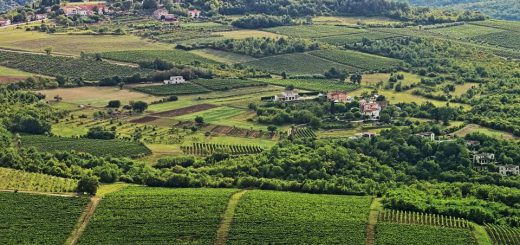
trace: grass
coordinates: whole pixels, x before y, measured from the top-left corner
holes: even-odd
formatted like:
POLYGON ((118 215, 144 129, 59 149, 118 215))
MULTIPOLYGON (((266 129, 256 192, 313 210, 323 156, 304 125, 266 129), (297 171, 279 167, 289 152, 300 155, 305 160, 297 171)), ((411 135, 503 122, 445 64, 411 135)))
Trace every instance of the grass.
POLYGON ((382 17, 367 17, 359 16, 353 17, 331 16, 318 16, 313 18, 313 23, 320 25, 347 25, 370 24, 390 24, 399 23, 400 21, 382 17))
POLYGON ((77 180, 63 178, 37 173, 31 173, 23 171, 5 168, 0 168, 0 189, 5 190, 37 191, 40 192, 71 192, 75 191, 77 184, 77 180))
POLYGON ((226 38, 231 39, 237 39, 256 38, 260 38, 264 37, 271 38, 278 38, 282 36, 271 32, 256 30, 236 30, 234 31, 222 32, 218 32, 215 34, 221 35, 226 38))
POLYGON ((371 40, 377 40, 400 36, 397 34, 395 34, 370 30, 371 31, 352 34, 343 35, 329 36, 318 38, 317 39, 317 40, 334 45, 340 46, 344 46, 346 44, 350 44, 362 42, 363 38, 367 38, 371 40))
POLYGON ((135 187, 131 186, 120 191, 106 195, 98 207, 79 243, 80 244, 184 244, 213 244, 221 215, 224 211, 231 195, 238 190, 228 189, 174 189, 135 187))
POLYGON ((456 85, 455 87, 455 91, 451 93, 454 96, 459 96, 463 95, 467 91, 473 87, 477 87, 476 88, 479 86, 478 83, 465 83, 461 85, 456 85))
POLYGON ((6 67, 0 66, 0 76, 10 76, 27 77, 33 75, 33 74, 23 71, 6 67))
POLYGON ((326 79, 277 79, 274 78, 270 79, 257 79, 260 81, 266 82, 272 84, 282 86, 294 85, 296 88, 303 89, 311 91, 334 91, 338 90, 345 91, 351 91, 357 88, 357 86, 353 84, 349 83, 342 83, 336 80, 326 79))
POLYGON ((357 72, 360 69, 324 59, 305 53, 294 53, 292 54, 278 55, 259 59, 254 61, 243 63, 244 65, 254 67, 258 69, 278 74, 285 72, 292 74, 321 74, 333 67, 340 70, 345 70, 349 73, 357 72))
POLYGON ((250 56, 224 51, 212 49, 199 49, 195 50, 189 51, 194 54, 216 62, 228 64, 232 64, 249 62, 257 60, 257 59, 250 56))
POLYGON ((221 79, 216 78, 214 79, 199 79, 192 81, 192 82, 209 89, 211 90, 218 91, 224 91, 237 88, 250 87, 262 86, 266 86, 267 84, 265 83, 252 80, 240 79, 225 79, 221 78, 221 79))
POLYGON ((316 134, 321 138, 339 138, 350 137, 359 136, 359 134, 366 132, 374 133, 377 134, 384 130, 389 128, 364 129, 360 127, 356 127, 358 128, 348 129, 339 129, 331 130, 317 131, 316 134))
POLYGON ((493 129, 488 128, 478 125, 474 124, 470 124, 465 127, 455 132, 455 135, 462 137, 466 136, 466 135, 474 132, 478 132, 495 138, 512 140, 510 139, 517 139, 519 138, 510 133, 493 129))
POLYGON ((217 123, 223 121, 225 121, 232 117, 242 114, 245 110, 229 107, 218 107, 216 108, 199 112, 176 117, 176 119, 181 120, 188 121, 192 121, 197 117, 203 117, 205 123, 217 123))
POLYGON ((58 151, 69 151, 73 150, 79 152, 84 152, 99 156, 128 157, 140 155, 145 155, 150 153, 150 150, 137 142, 133 142, 118 140, 104 140, 80 138, 79 139, 71 138, 66 138, 52 137, 37 135, 24 135, 22 138, 22 147, 34 147, 41 151, 51 152, 58 151))
POLYGON ((174 64, 193 64, 198 62, 203 63, 217 63, 212 60, 203 57, 191 52, 180 50, 144 50, 126 51, 122 51, 108 52, 102 53, 102 57, 108 59, 119 61, 127 62, 136 63, 143 61, 151 61, 157 58, 163 60, 168 61, 174 64))
POLYGON ((131 101, 136 101, 140 100, 148 103, 159 99, 157 97, 127 89, 120 90, 119 88, 115 87, 79 87, 77 88, 64 88, 44 90, 37 91, 44 94, 45 94, 47 100, 53 100, 56 95, 58 95, 63 99, 61 103, 65 102, 73 104, 77 106, 80 105, 89 105, 97 107, 104 107, 112 100, 120 100, 123 105, 127 104, 131 101))
POLYGON ((237 206, 229 237, 228 244, 361 244, 365 244, 365 226, 368 216, 371 197, 323 195, 268 191, 253 191, 246 192, 237 206))
POLYGON ((2 232, 0 236, 0 244, 63 244, 73 229, 84 208, 88 201, 88 198, 82 197, 63 197, 40 195, 17 193, 0 193, 0 221, 1 219, 0 228, 2 232))
POLYGON ((428 31, 433 33, 438 34, 444 35, 450 38, 462 39, 466 39, 476 37, 481 35, 497 33, 503 31, 499 29, 489 27, 474 25, 464 24, 466 25, 460 25, 451 27, 428 29, 428 31))
POLYGON ((82 52, 89 53, 127 50, 150 50, 159 49, 161 50, 168 49, 169 46, 159 43, 153 43, 132 35, 112 36, 114 35, 71 35, 49 34, 34 31, 28 32, 21 29, 2 29, 0 32, 0 47, 4 48, 24 50, 45 53, 44 49, 48 47, 52 47, 54 52, 63 54, 78 55, 82 52))
POLYGON ((311 38, 311 39, 328 36, 342 35, 367 32, 365 30, 345 27, 325 25, 302 25, 298 26, 283 26, 266 29, 266 31, 272 32, 277 34, 295 37, 306 38, 311 38))
POLYGON ((476 243, 469 229, 464 229, 440 227, 423 225, 399 224, 380 223, 376 225, 376 244, 389 245, 399 245, 404 244, 425 245, 436 244, 453 245, 475 245, 476 243))

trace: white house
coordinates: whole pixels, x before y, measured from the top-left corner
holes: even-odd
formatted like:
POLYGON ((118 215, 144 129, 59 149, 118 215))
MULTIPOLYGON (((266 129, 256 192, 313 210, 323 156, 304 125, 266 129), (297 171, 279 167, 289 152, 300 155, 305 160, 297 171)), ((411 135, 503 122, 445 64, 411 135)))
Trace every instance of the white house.
POLYGON ((154 18, 158 20, 172 21, 176 21, 177 19, 174 14, 169 14, 169 12, 167 9, 163 8, 156 9, 153 13, 154 18))
POLYGON ((274 101, 295 101, 299 99, 300 98, 299 93, 295 90, 289 90, 282 92, 282 94, 274 96, 274 101))
POLYGON ((499 173, 504 176, 513 175, 515 176, 520 175, 520 166, 516 166, 511 164, 506 164, 508 165, 497 165, 498 169, 499 169, 499 173))
POLYGON ((190 10, 189 9, 188 14, 191 18, 199 18, 201 13, 201 11, 199 10, 190 10))
POLYGON ((485 165, 492 164, 490 163, 495 163, 495 155, 491 153, 474 153, 473 156, 473 163, 475 166, 480 165, 480 166, 485 165))
POLYGON ((377 102, 371 101, 367 102, 362 100, 361 102, 360 100, 360 107, 361 111, 365 117, 367 117, 371 119, 379 119, 380 113, 382 109, 382 107, 377 102))
POLYGON ((169 80, 164 80, 164 84, 179 84, 186 83, 185 78, 184 80, 183 76, 171 76, 169 80))

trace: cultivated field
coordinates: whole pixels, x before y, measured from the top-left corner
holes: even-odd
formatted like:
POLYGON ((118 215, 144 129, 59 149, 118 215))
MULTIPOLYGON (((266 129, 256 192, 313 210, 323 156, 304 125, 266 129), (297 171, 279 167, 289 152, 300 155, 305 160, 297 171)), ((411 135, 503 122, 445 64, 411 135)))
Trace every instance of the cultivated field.
POLYGON ((194 50, 190 51, 191 53, 220 63, 230 64, 243 63, 253 61, 258 59, 255 58, 250 56, 224 51, 212 49, 196 49, 198 50, 194 50))
POLYGON ((376 226, 376 244, 389 245, 400 245, 404 244, 425 245, 437 244, 450 245, 476 245, 476 241, 472 236, 470 230, 466 228, 462 229, 458 228, 450 228, 435 226, 422 225, 404 224, 382 223, 378 223, 376 226))
POLYGON ((138 87, 135 87, 134 90, 145 93, 158 96, 182 95, 189 94, 193 94, 206 93, 211 91, 194 83, 181 83, 183 84, 167 85, 154 85, 138 87))
POLYGON ((0 168, 0 190, 16 190, 27 191, 50 192, 72 192, 76 189, 77 185, 77 180, 63 178, 42 174, 37 173, 33 173, 17 170, 5 168, 0 168))
POLYGON ((63 88, 44 90, 37 91, 46 95, 46 99, 52 101, 56 95, 61 96, 63 102, 75 104, 77 109, 77 105, 88 105, 96 107, 103 107, 107 106, 108 102, 112 100, 120 100, 123 105, 127 104, 131 101, 139 101, 151 102, 159 99, 157 97, 142 93, 126 89, 121 90, 121 89, 114 87, 92 87, 67 88, 63 88))
POLYGON ((168 61, 174 64, 184 64, 205 63, 216 63, 211 60, 187 51, 170 49, 172 50, 147 50, 125 51, 121 51, 107 52, 101 53, 102 57, 108 59, 119 61, 127 62, 136 63, 144 61, 152 61, 157 58, 163 60, 168 61))
POLYGON ((358 86, 354 84, 345 82, 343 83, 337 80, 327 79, 278 79, 272 78, 274 79, 257 79, 260 81, 266 82, 271 84, 283 86, 287 86, 292 85, 296 88, 302 89, 310 91, 324 91, 322 92, 331 91, 350 91, 355 90, 358 86))
POLYGON ((394 59, 384 57, 380 56, 367 54, 355 51, 345 50, 340 50, 329 49, 325 50, 322 50, 310 52, 312 55, 328 60, 335 62, 364 70, 372 71, 381 70, 388 70, 397 67, 403 63, 402 61, 394 59))

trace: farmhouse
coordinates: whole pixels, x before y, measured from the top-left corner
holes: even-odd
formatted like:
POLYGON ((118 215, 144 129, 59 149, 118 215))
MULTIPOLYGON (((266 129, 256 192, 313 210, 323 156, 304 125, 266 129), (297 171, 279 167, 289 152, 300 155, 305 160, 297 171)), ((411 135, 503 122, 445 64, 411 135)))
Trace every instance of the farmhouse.
POLYGON ((300 97, 299 93, 295 90, 288 90, 283 92, 281 92, 283 93, 274 97, 274 101, 294 101, 299 99, 300 97))
POLYGON ((382 109, 379 103, 373 101, 367 102, 363 100, 361 101, 360 102, 360 109, 364 116, 371 119, 379 119, 379 116, 382 109))
POLYGON ((176 21, 177 20, 175 16, 176 15, 170 14, 169 15, 169 11, 167 9, 163 8, 158 8, 160 9, 155 10, 153 14, 153 17, 158 20, 172 21, 176 21))
POLYGON ((34 20, 42 20, 47 19, 47 14, 36 14, 34 18, 36 19, 34 20))
POLYGON ((199 10, 189 10, 188 12, 188 16, 190 16, 192 18, 199 18, 201 13, 201 11, 199 10))
POLYGON ((332 102, 337 103, 343 103, 350 102, 352 101, 352 97, 348 96, 347 92, 335 91, 333 92, 328 92, 327 95, 327 99, 332 102))
POLYGON ((186 83, 185 78, 184 80, 183 76, 171 76, 169 80, 164 80, 164 84, 179 84, 186 83))
POLYGON ((500 174, 504 176, 511 176, 511 175, 515 176, 520 175, 520 166, 516 166, 511 164, 506 164, 508 165, 497 165, 500 174))
POLYGON ((11 21, 8 19, 2 19, 4 20, 0 20, 0 27, 5 26, 11 25, 11 21))
POLYGON ((480 165, 480 166, 495 163, 495 155, 491 153, 473 153, 473 163, 475 166, 480 165))
POLYGON ((105 2, 88 2, 90 3, 80 4, 68 4, 62 7, 62 9, 64 12, 66 16, 73 16, 77 15, 82 16, 90 16, 96 14, 102 15, 106 12, 108 12, 108 9, 105 2))

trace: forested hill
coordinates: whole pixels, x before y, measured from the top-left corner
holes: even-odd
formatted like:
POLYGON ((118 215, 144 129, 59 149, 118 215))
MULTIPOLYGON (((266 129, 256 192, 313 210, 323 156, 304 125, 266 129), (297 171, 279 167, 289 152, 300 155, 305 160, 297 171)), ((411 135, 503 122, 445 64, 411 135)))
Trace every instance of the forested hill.
POLYGON ((13 8, 19 7, 31 2, 31 0, 0 0, 0 13, 5 12, 13 8))
POLYGON ((516 0, 410 0, 411 4, 419 6, 426 6, 445 7, 463 10, 479 11, 494 18, 510 20, 520 20, 520 1, 516 0))

